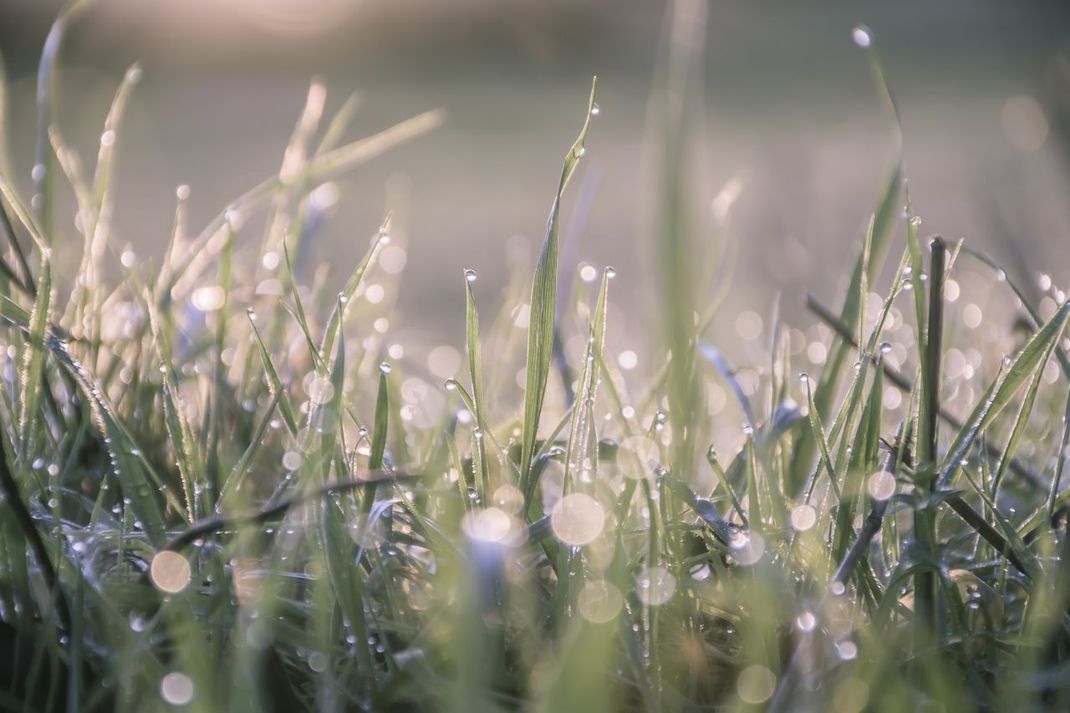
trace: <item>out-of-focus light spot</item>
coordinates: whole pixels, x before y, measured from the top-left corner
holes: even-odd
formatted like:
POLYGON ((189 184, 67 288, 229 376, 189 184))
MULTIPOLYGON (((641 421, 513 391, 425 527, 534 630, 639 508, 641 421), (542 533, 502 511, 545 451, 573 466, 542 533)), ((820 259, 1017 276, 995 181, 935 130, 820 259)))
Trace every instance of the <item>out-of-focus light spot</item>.
POLYGON ((314 376, 307 383, 305 388, 310 400, 315 404, 321 404, 329 402, 334 394, 334 387, 330 380, 326 377, 314 376))
POLYGON ((268 251, 261 257, 261 263, 265 269, 272 270, 276 269, 280 263, 280 257, 278 253, 273 251, 268 251))
POLYGON ((381 334, 387 332, 389 328, 389 320, 384 317, 380 317, 375 320, 373 324, 375 331, 381 334))
POLYGON ((390 358, 396 360, 400 360, 404 355, 404 347, 400 344, 394 343, 389 346, 387 351, 390 358))
POLYGON ((581 267, 579 272, 581 280, 589 283, 595 281, 598 276, 598 270, 593 266, 589 264, 583 264, 581 267))
POLYGON ((951 348, 944 353, 943 360, 943 368, 947 379, 954 380, 961 377, 967 365, 966 357, 962 351, 955 348, 951 348))
POLYGON ((193 681, 188 675, 178 672, 167 673, 161 680, 160 687, 160 695, 167 704, 178 706, 186 705, 191 702, 194 696, 195 689, 193 681))
POLYGON ((747 368, 741 368, 736 373, 736 379, 745 395, 750 396, 756 393, 760 385, 760 376, 757 371, 747 368))
POLYGON ((379 257, 379 263, 381 268, 389 274, 398 274, 403 270, 407 263, 407 253, 404 248, 396 245, 390 245, 383 249, 379 257))
POLYGON ((192 294, 191 301, 194 307, 202 312, 208 312, 218 310, 223 306, 225 299, 225 292, 221 286, 207 286, 198 288, 192 294))
POLYGON ((623 597, 618 588, 611 583, 601 580, 591 580, 586 584, 577 597, 577 606, 582 617, 590 622, 598 624, 607 623, 615 619, 622 609, 623 605, 623 597))
POLYGON ((946 301, 954 303, 960 297, 960 287, 958 282, 953 279, 947 279, 944 286, 944 294, 946 301))
POLYGON ((802 532, 810 529, 816 524, 817 518, 816 510, 811 506, 807 504, 801 504, 793 508, 790 516, 792 527, 796 530, 802 532))
POLYGON ((257 286, 255 291, 257 295, 282 296, 284 292, 282 284, 278 279, 273 278, 269 278, 261 281, 257 286))
POLYGON ((337 185, 332 182, 328 182, 321 185, 312 191, 310 198, 311 203, 317 208, 321 210, 327 210, 335 206, 339 199, 340 193, 337 185))
POLYGON ((902 396, 899 390, 893 386, 886 386, 882 395, 882 401, 885 408, 892 409, 897 409, 901 404, 902 400, 902 396))
POLYGON ((491 507, 470 512, 466 514, 462 522, 462 527, 467 536, 474 540, 486 542, 499 543, 503 542, 509 538, 512 527, 512 518, 507 512, 495 507, 491 507))
POLYGON ((806 349, 807 358, 812 364, 819 365, 824 364, 827 358, 827 349, 823 343, 815 341, 810 343, 806 349))
POLYGON ((137 260, 136 255, 133 250, 128 249, 123 251, 120 257, 121 264, 125 267, 130 268, 134 266, 137 260))
POLYGON ((618 356, 618 363, 621 368, 627 370, 634 369, 638 363, 638 356, 634 351, 628 350, 624 350, 618 356))
POLYGON ((153 558, 150 565, 150 577, 154 585, 163 592, 172 594, 180 592, 188 586, 192 576, 191 568, 187 559, 179 553, 168 550, 164 550, 157 553, 153 558))
POLYGON ((303 460, 301 454, 295 451, 287 451, 282 458, 282 465, 289 471, 294 471, 301 467, 303 460))
POLYGON ((761 704, 771 697, 775 689, 776 677, 770 669, 762 665, 751 665, 744 669, 739 675, 737 680, 736 691, 742 701, 751 704, 761 704))
POLYGON ((382 285, 377 284, 373 284, 368 286, 365 292, 365 297, 371 304, 379 304, 385 298, 385 290, 382 285))
POLYGON ((874 499, 880 501, 886 500, 894 495, 896 488, 896 482, 894 476, 889 472, 885 470, 880 470, 870 475, 867 480, 867 490, 874 499))
POLYGON ((981 325, 983 318, 983 314, 980 308, 975 304, 972 303, 965 306, 962 313, 963 321, 968 328, 974 329, 981 325))
POLYGON ((661 606, 670 601, 676 590, 676 578, 662 566, 654 566, 642 570, 636 578, 636 594, 640 601, 650 606, 661 606))
POLYGON ((1046 141, 1049 131, 1049 124, 1043 109, 1037 100, 1030 96, 1020 95, 1010 97, 1004 102, 1001 112, 1001 121, 1005 136, 1012 145, 1022 150, 1032 152, 1038 150, 1046 141))
POLYGON ((444 379, 454 376, 460 367, 462 362, 461 354, 454 347, 447 345, 441 345, 434 348, 429 352, 428 359, 428 366, 431 373, 437 377, 444 379))
POLYGON ((737 316, 735 325, 737 332, 741 338, 748 341, 756 339, 761 335, 763 328, 763 320, 758 314, 752 311, 744 311, 737 316))
POLYGON ((518 514, 523 507, 524 497, 522 491, 518 488, 509 484, 504 484, 495 489, 491 499, 495 506, 510 514, 518 514))
POLYGON ((605 513, 600 503, 592 497, 584 493, 572 493, 561 498, 554 507, 551 513, 551 524, 554 532, 558 539, 571 546, 580 546, 588 544, 593 541, 602 533, 605 522, 605 513))

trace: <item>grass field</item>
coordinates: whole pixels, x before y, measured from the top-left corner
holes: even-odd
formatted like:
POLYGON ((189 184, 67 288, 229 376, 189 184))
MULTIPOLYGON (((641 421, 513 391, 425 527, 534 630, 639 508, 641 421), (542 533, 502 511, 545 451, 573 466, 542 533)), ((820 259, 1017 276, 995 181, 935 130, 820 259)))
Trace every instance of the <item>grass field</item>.
MULTIPOLYGON (((415 710, 676 711, 709 709, 790 711, 1059 710, 1070 708, 1070 589, 1065 462, 1070 452, 1066 294, 1046 274, 1027 289, 967 243, 922 237, 901 164, 891 165, 839 304, 809 303, 817 331, 741 316, 736 325, 762 346, 761 363, 743 374, 726 360, 710 327, 732 282, 731 185, 715 199, 712 225, 691 197, 690 98, 701 22, 682 11, 675 18, 652 104, 659 136, 654 191, 659 328, 644 346, 663 366, 642 381, 624 379, 630 357, 605 350, 609 293, 629 287, 612 269, 561 265, 560 215, 598 122, 597 84, 573 106, 578 132, 546 197, 551 211, 534 269, 511 273, 501 311, 479 314, 487 300, 474 270, 455 276, 465 300, 465 354, 412 354, 391 341, 383 285, 399 278, 389 216, 367 230, 342 292, 327 294, 322 284, 343 266, 294 267, 308 229, 332 200, 330 179, 436 127, 444 118, 433 110, 351 144, 342 142, 351 107, 324 118, 324 87, 314 82, 276 174, 230 201, 205 227, 186 224, 187 187, 179 187, 172 240, 161 264, 144 262, 110 241, 112 171, 125 106, 141 78, 137 66, 127 72, 106 119, 95 160, 82 160, 47 118, 61 88, 50 80, 64 19, 42 59, 33 193, 18 192, 0 153, 0 311, 6 348, 0 356, 0 703, 4 710, 415 710), (968 291, 997 291, 1015 306, 1014 325, 987 324, 968 291), (74 192, 80 243, 60 238, 55 201, 63 182, 74 192), (742 423, 711 407, 711 384, 734 401, 742 423), (80 251, 78 274, 53 274, 59 251, 80 251), (738 435, 739 451, 717 452, 709 444, 727 429, 738 435), (956 280, 964 265, 984 280, 956 280)), ((868 30, 858 26, 852 39, 866 51, 893 126, 899 119, 868 30)))

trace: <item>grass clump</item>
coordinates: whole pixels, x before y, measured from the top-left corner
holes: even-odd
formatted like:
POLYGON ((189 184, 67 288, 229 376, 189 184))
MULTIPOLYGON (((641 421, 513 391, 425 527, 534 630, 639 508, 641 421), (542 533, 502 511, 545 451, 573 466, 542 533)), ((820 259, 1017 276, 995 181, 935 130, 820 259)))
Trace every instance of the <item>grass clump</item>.
MULTIPOLYGON (((559 314, 559 215, 597 108, 593 87, 578 138, 567 152, 533 279, 516 274, 510 294, 530 293, 527 344, 508 338, 512 318, 480 324, 476 275, 465 272, 467 365, 443 384, 413 359, 386 358, 366 292, 391 228, 385 219, 339 294, 325 294, 322 270, 311 281, 293 268, 323 180, 434 126, 441 117, 431 112, 353 144, 340 144, 351 106, 320 130, 325 90, 314 83, 277 175, 236 199, 197 235, 187 229, 182 188, 171 243, 159 266, 113 257, 111 176, 123 109, 141 72, 127 72, 106 122, 92 177, 53 125, 43 125, 33 199, 25 202, 6 173, 0 183, 0 305, 6 344, 0 375, 0 703, 9 710, 583 710, 959 710, 1070 707, 1065 463, 1068 441, 1066 295, 1048 282, 1045 306, 1035 305, 982 254, 936 238, 925 252, 897 162, 868 227, 840 309, 809 303, 825 334, 821 372, 799 375, 789 326, 774 322, 758 385, 742 385, 709 331, 728 272, 697 269, 720 259, 694 241, 687 199, 687 106, 694 25, 677 20, 667 66, 659 199, 663 368, 644 383, 626 384, 605 351, 612 267, 580 298, 582 325, 559 314), (1012 349, 987 348, 969 376, 944 374, 950 342, 961 333, 944 289, 964 261, 988 276, 987 289, 1014 291, 1028 332, 1012 349), (77 275, 54 274, 54 250, 70 250, 54 214, 53 186, 64 180, 73 191, 84 245, 77 275), (745 420, 736 453, 706 448, 725 427, 701 396, 714 381, 726 385, 745 420), (586 338, 577 359, 554 346, 573 327, 586 338), (906 239, 898 265, 882 268, 901 231, 906 239), (525 364, 522 397, 510 383, 519 363, 525 364), (262 216, 260 243, 250 226, 262 216)), ((42 61, 41 106, 50 107, 56 39, 42 61)))

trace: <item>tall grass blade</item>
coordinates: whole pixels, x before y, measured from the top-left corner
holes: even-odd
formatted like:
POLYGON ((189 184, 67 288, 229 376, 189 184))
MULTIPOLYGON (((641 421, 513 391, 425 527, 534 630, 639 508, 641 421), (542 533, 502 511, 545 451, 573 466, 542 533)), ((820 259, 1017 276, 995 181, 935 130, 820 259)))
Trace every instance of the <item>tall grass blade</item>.
POLYGON ((597 83, 597 77, 593 82, 582 127, 578 136, 565 157, 560 179, 547 224, 546 237, 535 271, 531 291, 526 363, 524 414, 521 439, 520 471, 526 483, 530 480, 539 424, 542 414, 545 391, 551 365, 554 326, 556 311, 560 217, 561 202, 566 188, 585 150, 584 146, 595 102, 597 83))

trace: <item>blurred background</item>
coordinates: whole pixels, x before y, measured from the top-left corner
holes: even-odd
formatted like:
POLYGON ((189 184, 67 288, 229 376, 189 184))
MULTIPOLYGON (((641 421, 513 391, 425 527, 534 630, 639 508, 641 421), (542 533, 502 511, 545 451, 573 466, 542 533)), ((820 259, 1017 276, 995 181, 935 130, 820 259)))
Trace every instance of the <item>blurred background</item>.
MULTIPOLYGON (((374 2, 370 0, 111 0, 91 4, 70 24, 60 61, 58 125, 87 163, 94 156, 109 101, 126 67, 139 60, 144 71, 118 140, 115 233, 140 256, 159 257, 169 238, 177 185, 190 184, 191 228, 198 229, 242 191, 275 172, 312 77, 322 77, 328 89, 327 116, 356 90, 361 104, 347 137, 356 139, 423 110, 441 107, 449 113, 445 126, 336 180, 339 201, 309 248, 312 259, 329 258, 340 281, 363 252, 387 205, 396 208, 406 264, 391 328, 417 342, 463 344, 462 268, 480 271, 478 294, 489 315, 507 278, 503 264, 534 264, 563 157, 582 120, 591 74, 600 75, 599 112, 588 142, 588 159, 566 202, 564 270, 575 271, 581 261, 618 268, 611 318, 613 348, 637 351, 644 367, 641 339, 654 325, 649 191, 648 100, 666 24, 664 3, 596 0, 374 2)), ((1070 3, 993 0, 780 2, 716 0, 709 3, 703 139, 694 156, 703 176, 692 197, 704 211, 727 183, 741 187, 731 224, 741 248, 729 307, 721 319, 725 342, 755 340, 779 291, 788 318, 810 322, 801 305, 806 290, 836 303, 893 159, 893 126, 850 29, 858 22, 869 26, 902 111, 907 178, 924 229, 985 248, 1030 282, 1044 269, 1063 287, 1070 278, 1067 129, 1070 125, 1070 3)), ((0 5, 0 47, 8 72, 11 153, 26 196, 33 159, 35 70, 43 43, 60 3, 49 0, 4 0, 0 5)), ((970 295, 981 310, 1006 294, 970 295)))

